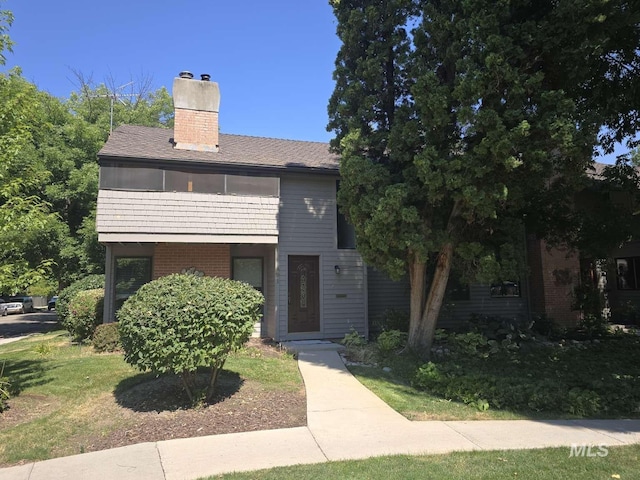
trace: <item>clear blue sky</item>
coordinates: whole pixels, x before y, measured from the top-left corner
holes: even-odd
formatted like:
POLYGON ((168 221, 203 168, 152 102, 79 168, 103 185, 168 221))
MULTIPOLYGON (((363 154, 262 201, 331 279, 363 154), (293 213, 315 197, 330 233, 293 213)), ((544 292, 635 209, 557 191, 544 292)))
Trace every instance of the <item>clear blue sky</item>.
MULTIPOLYGON (((14 12, 15 22, 9 33, 15 44, 13 54, 8 54, 7 67, 21 66, 24 77, 57 97, 67 97, 77 86, 72 70, 78 71, 100 83, 111 77, 120 85, 145 76, 153 77, 153 89, 165 86, 170 91, 173 78, 184 69, 196 74, 207 73, 219 83, 221 92, 220 125, 223 133, 318 141, 329 141, 333 135, 326 131, 328 99, 333 89, 332 75, 335 57, 340 45, 335 32, 336 23, 327 0, 113 0, 102 2, 71 0, 0 0, 0 7, 14 12)), ((610 163, 615 156, 597 159, 610 163)), ((618 148, 616 152, 621 155, 627 148, 618 148)))
POLYGON ((173 79, 182 70, 192 71, 198 79, 200 73, 209 73, 219 84, 221 92, 220 120, 221 132, 226 133, 317 141, 329 141, 332 135, 326 131, 328 99, 333 89, 332 71, 339 43, 335 33, 335 20, 327 0, 138 0, 101 2, 72 0, 0 0, 0 8, 13 11, 15 19, 9 34, 15 44, 13 54, 8 54, 7 67, 20 66, 26 79, 35 83, 39 88, 59 97, 67 97, 77 86, 71 68, 100 83, 111 75, 119 85, 145 75, 153 78, 154 89, 165 85, 170 92, 173 79))

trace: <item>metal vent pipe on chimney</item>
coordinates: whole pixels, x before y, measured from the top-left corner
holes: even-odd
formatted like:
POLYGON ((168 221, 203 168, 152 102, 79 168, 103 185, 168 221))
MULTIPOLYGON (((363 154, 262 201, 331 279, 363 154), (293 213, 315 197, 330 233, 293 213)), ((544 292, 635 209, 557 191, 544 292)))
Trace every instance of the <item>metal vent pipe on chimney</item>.
POLYGON ((211 75, 206 73, 202 73, 204 74, 201 74, 201 80, 204 81, 210 81, 211 75))
POLYGON ((179 77, 182 78, 189 79, 193 79, 194 75, 191 72, 187 71, 183 71, 179 73, 179 77))

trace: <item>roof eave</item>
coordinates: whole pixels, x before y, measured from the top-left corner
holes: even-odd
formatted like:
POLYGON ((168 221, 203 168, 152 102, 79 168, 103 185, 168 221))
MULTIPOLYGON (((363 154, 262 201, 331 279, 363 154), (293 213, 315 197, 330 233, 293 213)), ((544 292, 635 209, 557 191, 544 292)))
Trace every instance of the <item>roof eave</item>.
POLYGON ((168 166, 172 167, 189 165, 199 168, 213 168, 217 170, 225 170, 227 171, 240 170, 244 171, 249 170, 268 172, 305 173, 313 173, 331 175, 339 175, 339 167, 315 167, 296 164, 297 165, 273 165, 249 163, 223 163, 200 160, 186 160, 174 158, 166 158, 162 159, 102 154, 98 153, 98 164, 102 165, 103 161, 112 162, 130 162, 144 165, 163 166, 168 166))

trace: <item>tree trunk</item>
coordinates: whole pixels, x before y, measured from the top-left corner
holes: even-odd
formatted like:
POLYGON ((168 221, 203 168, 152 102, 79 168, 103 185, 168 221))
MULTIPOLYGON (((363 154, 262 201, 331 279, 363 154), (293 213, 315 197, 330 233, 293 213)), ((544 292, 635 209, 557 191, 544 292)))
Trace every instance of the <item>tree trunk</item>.
POLYGON ((409 266, 410 288, 410 315, 408 344, 411 349, 417 352, 419 351, 418 343, 416 340, 422 336, 422 316, 424 304, 425 279, 426 263, 414 258, 409 266))
POLYGON ((408 343, 409 347, 427 361, 430 357, 436 325, 444 298, 451 268, 453 251, 453 242, 447 242, 442 247, 437 257, 436 266, 425 305, 422 301, 423 296, 425 264, 415 261, 410 268, 411 282, 411 302, 410 325, 408 343), (420 264, 422 269, 422 281, 414 280, 414 275, 418 273, 420 264))
POLYGON ((217 380, 220 372, 222 369, 226 361, 226 358, 220 362, 216 363, 216 365, 212 367, 210 378, 205 397, 206 402, 209 403, 212 401, 215 393, 217 380))

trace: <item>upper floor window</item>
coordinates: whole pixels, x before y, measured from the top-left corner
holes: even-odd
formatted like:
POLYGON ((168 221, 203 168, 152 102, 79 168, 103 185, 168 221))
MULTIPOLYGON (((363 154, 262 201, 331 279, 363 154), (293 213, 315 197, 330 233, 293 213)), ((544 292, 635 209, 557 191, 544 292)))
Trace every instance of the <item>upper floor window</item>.
POLYGON ((100 166, 100 189, 106 189, 205 193, 214 194, 230 194, 254 196, 279 196, 279 177, 263 177, 221 174, 134 166, 118 164, 100 166))

